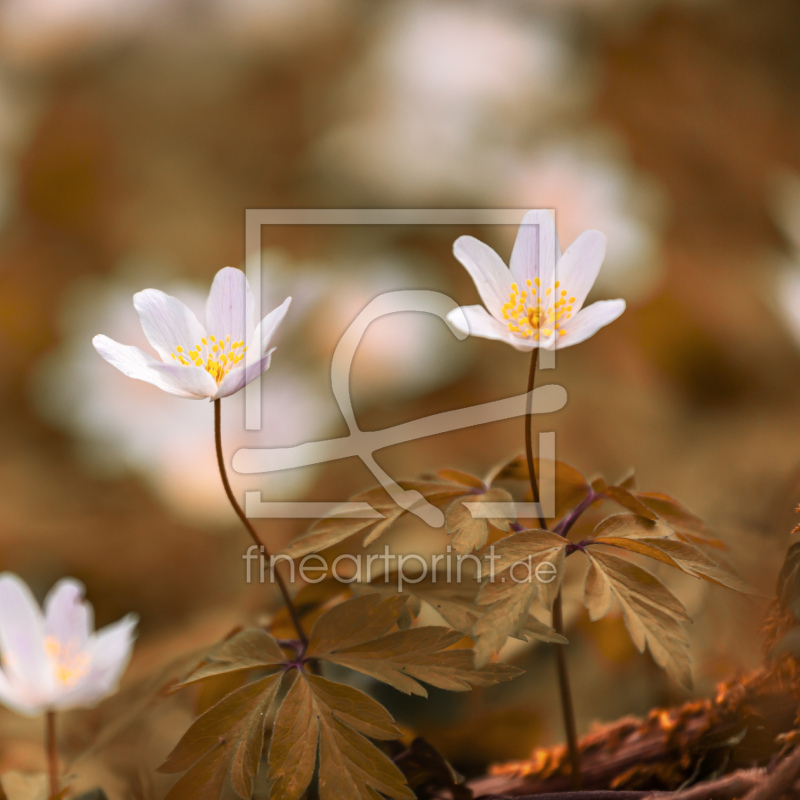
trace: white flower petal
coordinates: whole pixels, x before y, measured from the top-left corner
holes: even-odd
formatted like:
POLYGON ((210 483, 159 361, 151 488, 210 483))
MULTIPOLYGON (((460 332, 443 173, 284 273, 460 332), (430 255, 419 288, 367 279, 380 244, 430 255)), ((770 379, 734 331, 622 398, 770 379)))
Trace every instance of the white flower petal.
POLYGON ((500 257, 492 248, 472 236, 460 236, 453 245, 453 252, 472 278, 484 304, 493 313, 500 314, 503 305, 508 301, 512 279, 510 272, 500 257))
POLYGON ((269 368, 272 354, 276 348, 273 348, 261 357, 259 360, 249 367, 245 366, 245 361, 241 362, 240 366, 234 369, 226 375, 216 392, 214 399, 225 397, 235 393, 258 377, 269 368))
POLYGON ((84 599, 85 589, 82 583, 73 579, 63 579, 56 584, 47 595, 44 604, 45 626, 45 635, 53 637, 61 643, 83 649, 94 628, 93 609, 84 599))
POLYGON ((17 691, 3 671, 0 668, 0 704, 4 705, 10 709, 26 716, 35 716, 39 714, 44 710, 44 706, 37 703, 31 703, 27 701, 24 695, 17 691))
POLYGON ((454 328, 470 335, 504 342, 513 346, 517 349, 529 351, 537 346, 535 342, 514 336, 508 328, 507 324, 501 322, 489 314, 483 306, 477 305, 459 307, 448 313, 447 320, 454 328))
POLYGON ((262 357, 266 354, 269 348, 273 337, 285 317, 291 303, 291 297, 288 297, 283 303, 265 316, 261 322, 257 325, 251 340, 248 344, 250 347, 259 346, 262 357))
POLYGON ((204 368, 192 365, 172 364, 163 364, 156 362, 151 369, 170 387, 165 390, 178 396, 191 399, 205 399, 214 397, 217 391, 217 385, 215 380, 204 368))
POLYGON ((555 266, 560 253, 553 216, 548 210, 532 210, 526 214, 520 226, 510 260, 511 272, 520 289, 525 291, 527 279, 533 282, 536 277, 540 278, 541 291, 553 286, 555 279, 555 266))
POLYGON ((250 337, 251 329, 246 328, 248 319, 251 326, 255 325, 253 318, 254 300, 245 274, 242 270, 226 267, 219 271, 214 278, 206 306, 205 320, 207 332, 221 339, 230 336, 230 342, 247 341, 250 337))
POLYGON ((578 313, 575 317, 563 326, 567 332, 564 336, 560 336, 554 346, 559 349, 577 344, 589 338, 601 328, 615 320, 624 312, 626 305, 624 300, 620 299, 599 301, 592 304, 578 313))
POLYGON ((50 666, 44 647, 44 621, 38 604, 25 583, 12 573, 0 574, 0 653, 5 674, 13 687, 24 697, 44 695, 51 691, 53 682, 50 666))
POLYGON ((559 261, 557 267, 557 278, 570 297, 575 297, 575 301, 571 304, 575 312, 579 311, 597 278, 606 253, 606 238, 600 231, 588 230, 582 233, 568 248, 559 261))
POLYGON ((63 709, 93 705, 116 691, 121 677, 130 661, 138 618, 136 614, 129 614, 124 618, 98 632, 89 643, 90 670, 74 688, 62 695, 53 705, 57 708, 63 709))
POLYGON ((155 348, 164 362, 169 362, 178 345, 188 352, 195 349, 206 336, 206 332, 192 311, 180 300, 156 289, 148 289, 134 294, 134 305, 146 336, 151 345, 155 348))
POLYGON ((178 370, 190 371, 197 368, 192 366, 174 365, 165 365, 134 346, 123 345, 104 335, 97 335, 92 340, 95 348, 105 360, 129 377, 147 382, 168 393, 185 398, 194 398, 198 395, 186 390, 178 370), (172 366, 174 370, 164 369, 165 366, 172 366))

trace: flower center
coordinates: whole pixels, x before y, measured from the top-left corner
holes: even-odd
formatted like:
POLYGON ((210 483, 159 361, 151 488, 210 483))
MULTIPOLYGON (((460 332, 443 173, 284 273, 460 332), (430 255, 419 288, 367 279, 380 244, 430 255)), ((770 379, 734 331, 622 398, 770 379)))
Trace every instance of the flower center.
POLYGON ((230 335, 220 339, 211 334, 208 339, 202 338, 200 344, 195 345, 194 349, 186 351, 180 344, 170 355, 173 360, 183 365, 202 367, 214 378, 215 382, 219 385, 232 368, 244 359, 244 354, 248 348, 243 341, 236 341, 230 344, 230 335))
POLYGON ((554 288, 548 287, 542 292, 540 278, 526 280, 527 288, 520 291, 518 283, 512 283, 508 302, 502 306, 503 319, 507 321, 509 330, 516 335, 524 339, 532 338, 537 341, 542 337, 546 338, 556 333, 562 336, 566 333, 561 324, 572 317, 572 305, 575 301, 575 297, 568 297, 568 292, 560 288, 560 282, 556 282, 554 288))
POLYGON ((89 672, 91 658, 89 654, 82 651, 78 642, 74 639, 64 644, 53 636, 49 636, 44 640, 45 651, 56 679, 63 687, 70 687, 74 685, 89 672))

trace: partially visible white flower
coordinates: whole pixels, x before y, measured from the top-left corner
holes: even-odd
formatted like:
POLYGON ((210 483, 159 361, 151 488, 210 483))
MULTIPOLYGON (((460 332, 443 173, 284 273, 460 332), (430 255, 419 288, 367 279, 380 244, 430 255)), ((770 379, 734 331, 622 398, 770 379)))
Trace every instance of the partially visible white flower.
POLYGON ((547 211, 535 210, 527 213, 519 230, 510 261, 510 271, 493 249, 471 236, 462 236, 454 243, 454 254, 467 270, 475 283, 485 307, 478 305, 462 307, 447 315, 453 325, 467 334, 505 342, 520 350, 529 351, 536 348, 557 349, 580 343, 620 316, 625 309, 625 301, 620 299, 596 302, 584 309, 583 304, 596 279, 605 255, 606 241, 602 233, 590 230, 581 234, 562 255, 552 215, 547 211))
POLYGON ((91 707, 117 691, 119 681, 131 657, 137 616, 131 615, 95 633, 92 606, 84 600, 84 586, 76 580, 64 579, 55 585, 45 599, 43 613, 26 584, 14 574, 4 572, 0 577, 0 703, 22 714, 33 716, 48 711, 91 707))
POLYGON ((345 180, 346 185, 403 203, 434 202, 453 194, 485 199, 486 183, 496 178, 485 158, 493 147, 511 147, 519 136, 584 103, 588 96, 586 76, 562 29, 543 16, 510 10, 507 6, 460 3, 450 0, 413 1, 386 5, 375 18, 375 32, 364 59, 356 67, 336 106, 344 109, 340 124, 330 131, 318 147, 317 156, 328 179, 332 174, 345 180))
POLYGON ((595 135, 576 141, 569 141, 521 155, 503 155, 498 164, 499 179, 495 201, 503 206, 526 208, 550 208, 554 210, 557 229, 562 241, 574 241, 586 229, 602 230, 608 238, 608 250, 603 269, 596 282, 596 289, 605 292, 616 292, 623 286, 628 300, 641 300, 656 288, 663 274, 660 249, 664 206, 662 195, 656 184, 632 165, 610 140, 595 135))
POLYGON ((148 289, 134 294, 134 305, 147 338, 161 359, 161 363, 135 346, 123 345, 104 335, 95 336, 92 343, 102 357, 129 377, 144 381, 176 396, 193 399, 219 399, 233 394, 258 377, 268 368, 274 348, 270 349, 272 338, 287 312, 291 297, 254 325, 254 302, 245 274, 239 269, 223 268, 215 276, 207 302, 204 328, 195 315, 183 302, 156 289, 148 289), (252 364, 248 365, 246 353, 251 347, 258 352, 252 364))
POLYGON ((789 248, 788 256, 782 255, 776 259, 778 272, 777 281, 777 294, 778 313, 788 328, 796 343, 800 346, 800 177, 790 173, 780 175, 774 186, 775 197, 773 215, 782 232, 786 237, 789 248))
POLYGON ((104 0, 8 0, 0 5, 0 21, 4 34, 4 45, 9 56, 14 60, 37 61, 79 50, 100 41, 114 39, 141 29, 150 15, 159 9, 158 0, 130 0, 124 3, 109 3, 104 0))
MULTIPOLYGON (((380 402, 406 400, 436 389, 456 379, 467 367, 468 354, 442 321, 427 313, 405 311, 377 319, 370 324, 359 344, 352 367, 351 394, 359 407, 380 402)), ((373 300, 393 291, 424 288, 443 292, 448 286, 437 283, 437 270, 417 257, 412 264, 408 258, 390 251, 386 254, 354 262, 344 256, 307 279, 325 289, 324 293, 309 310, 307 317, 301 319, 304 347, 313 350, 319 361, 316 369, 329 374, 333 352, 342 336, 358 316, 373 300)))

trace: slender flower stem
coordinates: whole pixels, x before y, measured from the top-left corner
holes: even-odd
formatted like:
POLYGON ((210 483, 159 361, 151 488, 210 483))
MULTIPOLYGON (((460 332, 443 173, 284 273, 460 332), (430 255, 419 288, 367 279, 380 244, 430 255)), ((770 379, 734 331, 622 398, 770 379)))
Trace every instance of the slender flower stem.
MULTIPOLYGON (((221 400, 217 398, 214 402, 215 432, 215 439, 217 459, 220 474, 227 497, 234 510, 255 543, 260 548, 266 560, 270 558, 270 553, 236 499, 231 488, 227 473, 223 456, 221 437, 221 400)), ((285 582, 275 566, 272 566, 272 572, 285 602, 293 624, 304 649, 308 646, 308 639, 303 629, 299 616, 285 582)))
MULTIPOLYGON (((580 762, 577 740, 577 732, 565 650, 561 644, 555 646, 562 712, 571 766, 571 781, 573 790, 581 790, 580 762)), ((534 503, 540 503, 540 496, 533 455, 532 436, 532 393, 534 389, 538 359, 538 348, 534 348, 532 352, 528 383, 527 413, 525 417, 525 437, 527 462, 534 503)), ((560 590, 553 605, 552 618, 553 629, 558 633, 563 634, 562 597, 560 590)), ((542 530, 547 530, 547 525, 540 507, 539 512, 539 523, 542 530)))
POLYGON ((59 771, 58 752, 56 734, 55 711, 46 711, 45 734, 45 746, 48 764, 49 786, 49 797, 53 798, 57 796, 60 790, 59 785, 59 771))

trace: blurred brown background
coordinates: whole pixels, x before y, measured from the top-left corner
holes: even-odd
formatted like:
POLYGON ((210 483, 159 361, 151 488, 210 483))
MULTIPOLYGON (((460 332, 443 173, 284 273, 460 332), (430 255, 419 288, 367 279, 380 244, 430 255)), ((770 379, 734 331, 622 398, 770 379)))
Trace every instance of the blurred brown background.
MULTIPOLYGON (((787 0, 758 4, 735 0, 574 0, 372 3, 355 0, 126 0, 3 0, 0 20, 0 568, 20 573, 41 596, 60 575, 74 575, 86 583, 101 625, 135 609, 142 617, 138 651, 125 685, 155 678, 172 659, 208 644, 265 607, 265 588, 243 585, 245 537, 226 504, 214 468, 210 405, 173 398, 116 374, 90 347, 94 333, 140 342, 131 294, 152 285, 199 302, 218 268, 243 265, 246 208, 555 208, 562 249, 584 228, 599 228, 609 237, 609 253, 595 296, 626 298, 627 314, 588 343, 560 354, 554 379, 568 388, 569 404, 546 423, 558 433, 558 456, 586 472, 616 478, 635 466, 641 488, 672 493, 711 523, 730 544, 730 563, 770 595, 800 502, 800 182, 800 56, 796 44, 800 6, 787 0)), ((510 255, 512 229, 274 228, 264 233, 264 302, 271 308, 290 293, 296 299, 264 387, 266 431, 244 435, 240 401, 226 405, 226 447, 303 442, 346 433, 328 386, 329 359, 341 332, 369 299, 391 288, 438 288, 464 303, 476 302, 475 289, 450 252, 454 238, 469 231, 510 255)), ((353 394, 362 426, 376 428, 524 390, 526 357, 491 341, 455 341, 440 322, 410 316, 377 322, 355 360, 353 394)), ((501 691, 404 707, 404 718, 470 771, 561 737, 550 652, 539 647, 516 656, 530 674, 501 691)), ((192 715, 188 698, 136 707, 142 688, 65 723, 65 750, 73 756, 100 742, 75 768, 85 786, 99 781, 124 797, 171 748, 192 715)), ((628 644, 618 619, 590 626, 578 608, 582 564, 572 559, 567 604, 580 726, 679 699, 683 694, 628 644)), ((758 664, 763 603, 671 578, 696 621, 691 630, 698 693, 710 692, 715 681, 758 664)), ((378 455, 397 479, 448 466, 482 472, 522 449, 522 420, 418 441, 378 455)), ((375 482, 356 461, 280 476, 238 476, 237 491, 257 487, 268 498, 339 500, 375 482)), ((38 726, 0 709, 0 771, 41 767, 38 726)), ((259 522, 275 545, 302 531, 304 523, 259 522)))

